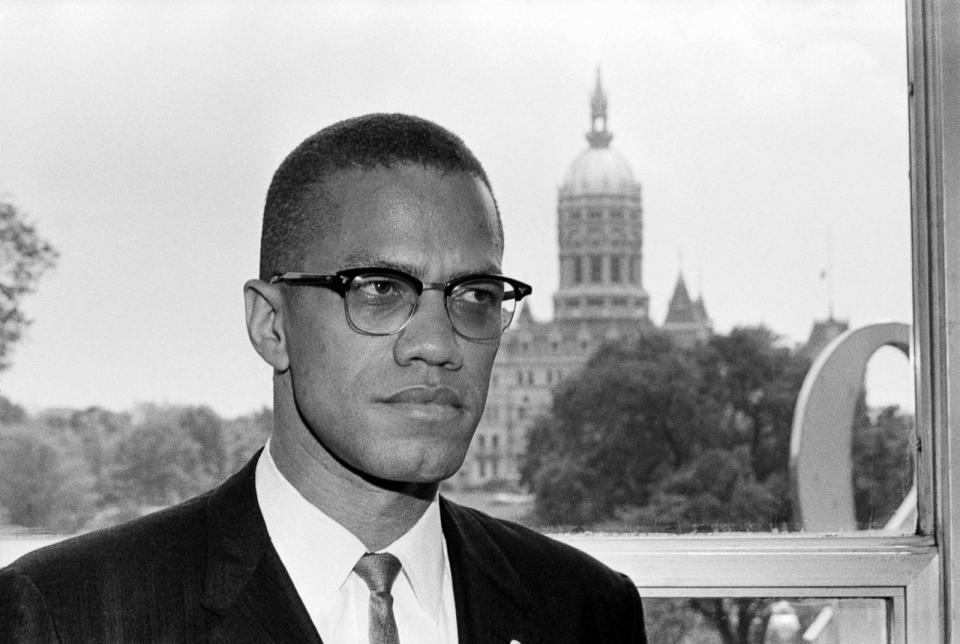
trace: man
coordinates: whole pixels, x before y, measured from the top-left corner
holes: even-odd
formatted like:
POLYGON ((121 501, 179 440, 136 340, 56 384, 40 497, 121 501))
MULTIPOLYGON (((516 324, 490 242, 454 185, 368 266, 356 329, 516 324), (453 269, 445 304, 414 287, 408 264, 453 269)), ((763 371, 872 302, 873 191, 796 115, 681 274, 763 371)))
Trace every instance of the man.
POLYGON ((279 166, 269 189, 264 212, 260 277, 245 284, 246 320, 251 343, 274 371, 274 430, 266 449, 218 489, 173 508, 118 527, 75 538, 25 556, 0 573, 0 641, 219 641, 422 643, 645 642, 641 604, 632 582, 578 551, 516 525, 491 518, 438 497, 438 483, 458 470, 483 411, 493 359, 516 302, 531 291, 527 284, 499 275, 504 241, 497 206, 482 166, 456 136, 428 121, 403 115, 371 115, 338 123, 307 139, 279 166))

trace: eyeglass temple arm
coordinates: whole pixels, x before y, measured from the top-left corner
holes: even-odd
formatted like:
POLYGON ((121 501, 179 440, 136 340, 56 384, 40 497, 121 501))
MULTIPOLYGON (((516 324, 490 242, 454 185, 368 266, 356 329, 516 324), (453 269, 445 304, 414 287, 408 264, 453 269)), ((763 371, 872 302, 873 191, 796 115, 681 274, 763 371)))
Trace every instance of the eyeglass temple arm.
POLYGON ((532 287, 526 284, 519 282, 511 284, 514 286, 515 290, 511 293, 509 297, 518 301, 532 293, 532 287))
POLYGON ((284 282, 293 285, 311 285, 331 288, 342 294, 345 293, 348 281, 338 275, 319 275, 306 273, 292 272, 288 272, 271 277, 269 284, 284 282))

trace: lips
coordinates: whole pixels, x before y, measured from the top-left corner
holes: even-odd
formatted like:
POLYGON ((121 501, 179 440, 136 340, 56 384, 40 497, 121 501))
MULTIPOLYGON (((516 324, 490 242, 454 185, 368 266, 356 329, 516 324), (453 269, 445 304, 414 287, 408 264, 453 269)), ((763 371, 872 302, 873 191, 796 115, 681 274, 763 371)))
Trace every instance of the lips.
POLYGON ((459 393, 448 387, 413 386, 402 390, 385 398, 384 402, 396 404, 435 405, 463 408, 463 403, 459 393))

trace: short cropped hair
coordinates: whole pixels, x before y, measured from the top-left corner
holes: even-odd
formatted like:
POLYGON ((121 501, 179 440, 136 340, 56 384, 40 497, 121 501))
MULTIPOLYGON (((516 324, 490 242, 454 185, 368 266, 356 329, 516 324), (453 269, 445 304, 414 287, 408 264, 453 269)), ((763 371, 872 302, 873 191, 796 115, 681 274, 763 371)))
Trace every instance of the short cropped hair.
MULTIPOLYGON (((325 182, 334 172, 353 169, 369 170, 394 167, 401 164, 415 164, 448 172, 464 172, 480 179, 493 197, 493 191, 482 165, 458 136, 431 121, 404 114, 369 114, 338 122, 323 129, 305 140, 287 156, 276 171, 269 187, 264 210, 260 256, 260 278, 266 280, 282 271, 297 270, 307 246, 318 232, 322 233, 337 217, 325 195, 325 182)), ((497 243, 502 250, 503 236, 498 206, 494 197, 497 243)))

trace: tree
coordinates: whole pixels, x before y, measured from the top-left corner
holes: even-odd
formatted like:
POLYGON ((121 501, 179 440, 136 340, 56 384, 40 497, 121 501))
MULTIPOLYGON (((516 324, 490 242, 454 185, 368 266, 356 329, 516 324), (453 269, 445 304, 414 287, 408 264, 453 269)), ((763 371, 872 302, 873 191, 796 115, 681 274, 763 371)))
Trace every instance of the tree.
POLYGON ((259 448, 263 447, 272 430, 273 418, 272 410, 264 406, 261 410, 239 417, 224 422, 224 432, 226 437, 227 451, 227 465, 226 472, 231 473, 237 470, 245 464, 259 448))
POLYGON ((29 321, 22 308, 22 298, 34 290, 37 282, 44 273, 53 267, 58 253, 49 242, 41 238, 33 226, 15 206, 8 202, 0 201, 0 370, 8 367, 12 347, 21 337, 29 321))
POLYGON ((708 428, 716 423, 716 409, 701 404, 700 395, 704 387, 699 366, 690 356, 676 349, 667 335, 653 330, 640 338, 622 345, 606 344, 590 360, 580 375, 563 382, 555 393, 552 413, 536 422, 528 436, 527 456, 521 468, 522 481, 537 494, 536 513, 545 524, 584 526, 617 519, 620 513, 648 504, 656 481, 687 463, 713 439, 708 428))
POLYGON ((110 508, 118 504, 124 504, 124 500, 114 481, 114 465, 119 444, 130 434, 132 422, 129 414, 114 412, 95 406, 82 410, 75 411, 62 421, 63 426, 60 430, 71 433, 79 444, 90 471, 96 482, 94 489, 96 493, 98 508, 110 508))
POLYGON ((589 360, 582 372, 559 386, 550 415, 537 421, 529 435, 527 459, 521 470, 523 481, 537 494, 536 512, 544 523, 585 526, 620 521, 632 529, 665 531, 768 528, 785 524, 790 519, 786 470, 793 406, 808 364, 799 354, 780 346, 776 335, 762 327, 738 329, 690 349, 676 346, 664 332, 652 330, 627 343, 605 345, 589 360))
POLYGON ((5 520, 17 525, 69 532, 80 529, 94 514, 93 478, 83 457, 80 445, 68 434, 54 431, 38 422, 34 421, 24 424, 0 426, 0 510, 4 510, 5 520))
POLYGON ((221 428, 219 418, 206 408, 146 405, 141 405, 134 414, 139 417, 117 443, 111 475, 118 497, 140 506, 171 505, 207 490, 217 483, 222 460, 216 452, 220 443, 217 435, 221 428), (213 465, 207 462, 212 457, 213 465))
MULTIPOLYGON (((809 363, 800 354, 780 345, 778 336, 763 327, 740 328, 689 349, 676 346, 665 333, 653 330, 628 343, 603 346, 578 375, 560 384, 550 414, 538 420, 529 435, 527 459, 521 469, 522 479, 536 495, 535 512, 544 523, 602 529, 618 527, 641 531, 712 531, 726 529, 768 529, 788 526, 790 519, 787 470, 789 438, 794 404, 809 363)), ((757 641, 768 600, 704 598, 686 601, 685 625, 698 614, 724 643, 757 641)), ((664 633, 679 628, 681 623, 663 624, 664 633)))
POLYGON ((868 412, 862 397, 855 418, 853 438, 853 481, 856 517, 859 527, 863 529, 882 528, 899 506, 913 485, 914 477, 913 444, 914 438, 913 417, 904 413, 896 406, 887 406, 873 413, 868 412))
POLYGON ((178 409, 177 421, 183 433, 190 437, 199 447, 199 469, 203 474, 205 479, 215 483, 222 481, 228 472, 228 453, 224 428, 221 418, 207 406, 188 406, 178 409))
POLYGON ((27 417, 25 409, 21 406, 0 395, 0 425, 20 424, 24 422, 27 417))

